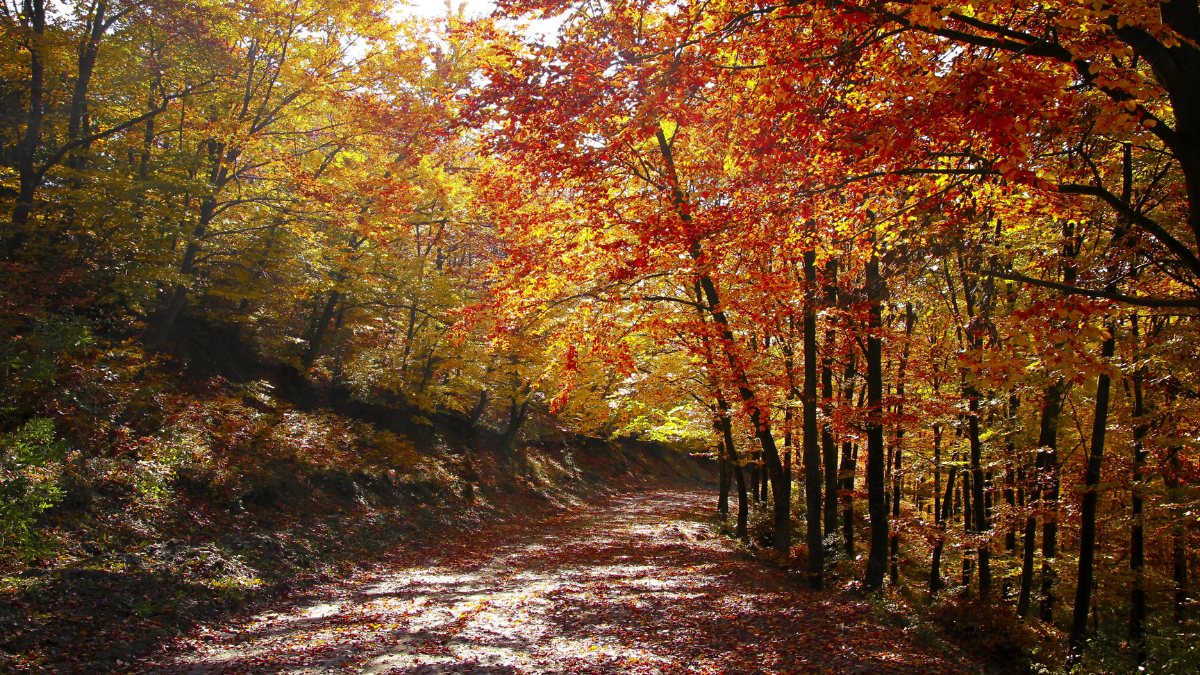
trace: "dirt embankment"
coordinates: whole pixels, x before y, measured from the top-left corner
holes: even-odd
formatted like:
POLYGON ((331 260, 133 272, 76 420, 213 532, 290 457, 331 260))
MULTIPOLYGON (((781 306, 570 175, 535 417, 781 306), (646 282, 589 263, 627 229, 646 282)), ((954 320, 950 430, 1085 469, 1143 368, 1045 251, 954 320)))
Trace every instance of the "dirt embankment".
MULTIPOLYGON (((347 575, 390 551, 418 552, 448 542, 469 540, 485 528, 530 519, 588 500, 626 490, 713 483, 715 470, 705 462, 656 444, 553 435, 504 447, 499 435, 450 416, 435 416, 414 425, 406 412, 343 402, 330 414, 375 428, 402 427, 406 465, 402 471, 317 466, 294 457, 266 456, 252 442, 235 448, 214 465, 180 468, 161 489, 154 510, 137 504, 138 494, 113 488, 117 482, 89 478, 82 468, 71 478, 66 499, 43 518, 66 544, 21 567, 10 566, 0 585, 0 672, 119 672, 189 628, 347 575)), ((242 404, 278 424, 284 414, 247 399, 242 404)))

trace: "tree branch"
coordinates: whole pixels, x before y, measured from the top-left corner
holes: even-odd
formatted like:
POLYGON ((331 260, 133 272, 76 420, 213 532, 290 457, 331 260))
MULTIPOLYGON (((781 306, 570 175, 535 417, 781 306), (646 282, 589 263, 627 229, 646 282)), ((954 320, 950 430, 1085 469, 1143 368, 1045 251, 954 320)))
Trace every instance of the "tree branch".
POLYGON ((1056 290, 1066 293, 1091 297, 1114 300, 1125 304, 1153 308, 1187 308, 1200 309, 1200 298, 1194 299, 1176 299, 1150 298, 1130 296, 1108 291, 1087 289, 1060 283, 1042 280, 1029 277, 1015 273, 988 269, 981 270, 980 274, 1028 284, 1034 286, 1056 290))
POLYGON ((1060 193, 1088 195, 1099 198, 1107 203, 1122 216, 1152 235, 1171 251, 1194 275, 1200 277, 1200 259, 1185 244, 1174 237, 1160 224, 1135 210, 1115 195, 1103 187, 1074 184, 1063 184, 1056 187, 1060 193))

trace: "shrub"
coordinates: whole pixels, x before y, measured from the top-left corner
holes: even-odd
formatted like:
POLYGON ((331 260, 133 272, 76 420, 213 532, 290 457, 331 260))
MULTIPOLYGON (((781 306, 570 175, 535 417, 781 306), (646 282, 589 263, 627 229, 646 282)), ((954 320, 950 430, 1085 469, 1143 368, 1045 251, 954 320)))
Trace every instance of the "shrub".
POLYGON ((48 419, 34 419, 27 422, 17 433, 0 435, 0 551, 18 551, 30 543, 33 532, 31 526, 36 516, 59 501, 63 494, 58 482, 63 466, 65 443, 55 440, 55 427, 48 419))

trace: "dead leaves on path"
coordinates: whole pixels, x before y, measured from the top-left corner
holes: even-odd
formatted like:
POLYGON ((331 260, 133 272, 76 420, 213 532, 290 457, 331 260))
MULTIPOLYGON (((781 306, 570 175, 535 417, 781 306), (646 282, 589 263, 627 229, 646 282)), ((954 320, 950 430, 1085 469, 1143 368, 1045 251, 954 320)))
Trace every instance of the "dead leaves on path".
POLYGON ((426 561, 398 560, 343 583, 329 583, 277 611, 179 641, 139 671, 159 673, 349 673, 410 675, 442 673, 550 674, 611 673, 960 673, 974 670, 965 663, 917 645, 899 629, 881 625, 869 604, 845 596, 807 592, 785 577, 732 550, 725 540, 711 538, 695 517, 708 506, 708 494, 663 492, 627 496, 560 515, 519 531, 480 533, 470 543, 426 551, 426 561))

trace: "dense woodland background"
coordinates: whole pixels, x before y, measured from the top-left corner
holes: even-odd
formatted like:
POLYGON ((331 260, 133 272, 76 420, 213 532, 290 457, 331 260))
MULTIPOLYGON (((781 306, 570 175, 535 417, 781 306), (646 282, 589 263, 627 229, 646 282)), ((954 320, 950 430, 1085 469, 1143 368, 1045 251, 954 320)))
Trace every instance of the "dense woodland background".
POLYGON ((0 532, 6 575, 165 540, 199 500, 229 512, 271 502, 278 468, 380 482, 433 481, 474 500, 470 475, 443 476, 427 441, 449 426, 487 435, 475 451, 509 453, 551 437, 643 438, 717 458, 729 531, 804 573, 813 587, 859 588, 912 614, 988 618, 979 629, 1037 668, 1094 672, 1194 672, 1200 662, 1192 575, 1197 567, 1197 453, 1200 437, 1200 12, 1195 1, 1149 2, 622 2, 506 0, 497 15, 561 20, 558 35, 535 40, 510 19, 408 19, 381 0, 8 2, 0 16, 0 204, 0 532))

